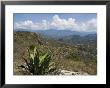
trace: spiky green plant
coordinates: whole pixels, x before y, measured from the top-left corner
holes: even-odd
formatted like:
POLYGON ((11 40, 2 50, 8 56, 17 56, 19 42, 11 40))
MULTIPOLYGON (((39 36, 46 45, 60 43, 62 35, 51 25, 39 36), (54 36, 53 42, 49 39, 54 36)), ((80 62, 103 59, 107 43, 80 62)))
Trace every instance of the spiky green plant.
POLYGON ((51 54, 50 56, 48 53, 43 54, 39 52, 37 48, 35 46, 31 46, 28 50, 29 54, 29 58, 27 59, 23 58, 25 62, 26 65, 23 65, 19 67, 26 68, 24 69, 30 73, 30 74, 37 75, 42 75, 49 74, 55 71, 56 67, 55 69, 55 64, 56 63, 52 62, 51 54))

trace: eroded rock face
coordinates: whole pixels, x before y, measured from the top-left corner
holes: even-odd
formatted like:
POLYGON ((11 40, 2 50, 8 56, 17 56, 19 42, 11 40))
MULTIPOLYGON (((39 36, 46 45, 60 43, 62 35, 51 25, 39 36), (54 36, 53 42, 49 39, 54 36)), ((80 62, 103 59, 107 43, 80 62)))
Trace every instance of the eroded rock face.
POLYGON ((77 72, 64 70, 60 70, 60 74, 58 75, 90 75, 88 73, 82 72, 77 72))

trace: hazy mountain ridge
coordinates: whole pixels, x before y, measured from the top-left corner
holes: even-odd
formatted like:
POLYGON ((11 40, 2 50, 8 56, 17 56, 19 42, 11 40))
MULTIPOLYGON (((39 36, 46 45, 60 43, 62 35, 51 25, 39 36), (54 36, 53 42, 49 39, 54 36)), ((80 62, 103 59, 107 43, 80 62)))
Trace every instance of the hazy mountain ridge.
POLYGON ((64 42, 74 44, 81 44, 94 42, 95 44, 97 41, 97 34, 89 34, 84 36, 76 35, 72 35, 60 38, 57 40, 64 42))
POLYGON ((84 36, 90 34, 96 34, 96 32, 84 32, 72 31, 68 29, 69 30, 59 30, 55 29, 41 30, 34 30, 20 29, 15 29, 15 31, 28 31, 38 33, 42 35, 43 36, 45 36, 55 38, 61 38, 66 36, 77 35, 84 36))

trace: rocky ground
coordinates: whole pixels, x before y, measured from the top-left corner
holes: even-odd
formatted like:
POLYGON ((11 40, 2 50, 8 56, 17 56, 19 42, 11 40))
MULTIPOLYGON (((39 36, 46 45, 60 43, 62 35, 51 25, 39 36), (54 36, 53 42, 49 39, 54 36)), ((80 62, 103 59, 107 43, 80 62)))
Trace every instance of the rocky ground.
POLYGON ((84 75, 85 76, 90 74, 83 72, 77 72, 65 70, 60 70, 60 74, 58 75, 70 75, 68 76, 73 75, 84 75))

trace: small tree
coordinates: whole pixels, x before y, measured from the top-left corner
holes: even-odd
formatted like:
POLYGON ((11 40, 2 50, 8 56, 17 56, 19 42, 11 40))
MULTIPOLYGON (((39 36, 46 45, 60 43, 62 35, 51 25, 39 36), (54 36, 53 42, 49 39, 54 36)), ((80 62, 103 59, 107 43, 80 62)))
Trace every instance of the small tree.
POLYGON ((28 50, 29 54, 29 56, 28 60, 24 58, 23 58, 25 62, 26 65, 22 65, 19 67, 24 68, 25 68, 26 72, 27 70, 30 74, 37 75, 42 75, 49 74, 55 71, 56 70, 55 65, 54 61, 53 63, 52 60, 51 55, 47 54, 49 53, 42 54, 42 52, 40 55, 40 53, 36 47, 35 46, 31 46, 28 50))

